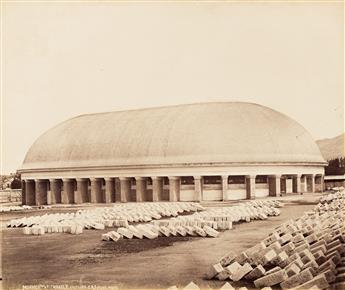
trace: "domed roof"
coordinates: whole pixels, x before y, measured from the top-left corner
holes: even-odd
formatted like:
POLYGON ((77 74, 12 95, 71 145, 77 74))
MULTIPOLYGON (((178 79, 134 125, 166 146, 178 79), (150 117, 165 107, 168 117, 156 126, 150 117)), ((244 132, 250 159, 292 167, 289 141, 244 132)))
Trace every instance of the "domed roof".
POLYGON ((84 115, 70 119, 49 130, 36 140, 28 152, 24 161, 22 169, 66 168, 73 167, 137 166, 211 163, 321 163, 325 162, 318 147, 309 133, 298 123, 285 115, 266 107, 257 104, 236 102, 205 103, 164 107, 84 115))

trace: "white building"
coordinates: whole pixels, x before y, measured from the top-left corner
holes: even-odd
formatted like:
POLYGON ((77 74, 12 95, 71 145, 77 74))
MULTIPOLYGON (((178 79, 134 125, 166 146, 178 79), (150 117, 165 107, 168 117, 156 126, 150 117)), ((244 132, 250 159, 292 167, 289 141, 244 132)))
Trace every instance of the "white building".
POLYGON ((23 204, 38 204, 98 202, 111 202, 176 200, 187 201, 248 199, 258 197, 275 196, 281 193, 298 192, 322 190, 325 161, 312 137, 300 124, 288 117, 272 109, 255 104, 238 102, 226 102, 222 103, 206 103, 84 115, 73 118, 62 123, 44 133, 32 146, 26 156, 21 171, 23 183, 23 204))

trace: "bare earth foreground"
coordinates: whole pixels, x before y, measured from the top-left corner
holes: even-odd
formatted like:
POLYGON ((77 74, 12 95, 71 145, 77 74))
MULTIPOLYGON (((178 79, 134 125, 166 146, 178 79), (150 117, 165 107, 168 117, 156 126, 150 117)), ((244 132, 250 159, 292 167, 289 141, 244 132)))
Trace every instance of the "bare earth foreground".
MULTIPOLYGON (((271 217, 265 221, 256 221, 234 225, 234 229, 224 232, 217 238, 176 237, 170 238, 161 237, 154 240, 123 240, 116 243, 101 241, 101 234, 109 231, 84 230, 83 234, 79 235, 63 234, 49 234, 42 236, 27 236, 22 234, 22 229, 10 229, 4 228, 2 232, 2 289, 16 289, 21 288, 25 285, 47 285, 83 286, 116 286, 120 288, 140 289, 145 288, 167 288, 173 285, 183 287, 192 281, 204 288, 209 287, 218 289, 225 283, 217 280, 208 281, 202 278, 211 264, 217 262, 221 256, 230 251, 240 252, 253 245, 263 238, 277 226, 287 220, 301 215, 315 206, 320 195, 313 195, 309 194, 305 196, 292 196, 282 199, 286 206, 281 209, 281 215, 277 217, 271 217)), ((9 213, 0 215, 3 222, 16 216, 20 217, 24 214, 18 214, 9 213)), ((37 210, 36 214, 44 213, 37 210)))

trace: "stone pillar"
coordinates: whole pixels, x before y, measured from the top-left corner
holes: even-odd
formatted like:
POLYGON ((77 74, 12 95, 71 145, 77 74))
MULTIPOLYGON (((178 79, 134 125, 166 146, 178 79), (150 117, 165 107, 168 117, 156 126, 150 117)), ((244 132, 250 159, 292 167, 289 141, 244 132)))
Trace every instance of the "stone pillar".
POLYGON ((246 176, 246 193, 247 191, 246 198, 249 199, 255 199, 255 180, 256 176, 254 175, 250 175, 246 176))
POLYGON ((311 175, 311 192, 314 193, 315 193, 315 175, 311 175))
POLYGON ((275 196, 279 196, 281 193, 281 175, 275 175, 275 196))
POLYGON ((118 178, 114 178, 115 180, 115 193, 114 200, 112 201, 116 202, 120 202, 121 200, 121 190, 120 179, 118 178))
POLYGON ((284 193, 283 192, 286 194, 287 194, 286 181, 286 176, 280 176, 280 193, 284 193))
POLYGON ((90 178, 91 182, 91 195, 90 202, 93 203, 101 203, 102 201, 102 182, 101 178, 90 178))
POLYGON ((307 191, 307 187, 306 176, 304 175, 302 175, 301 180, 301 193, 302 193, 307 191))
POLYGON ((129 177, 120 177, 120 180, 121 202, 126 202, 130 201, 131 189, 131 182, 129 177))
POLYGON ((306 184, 307 184, 306 188, 307 192, 309 192, 314 193, 315 191, 315 177, 312 173, 311 175, 307 175, 306 178, 306 184))
POLYGON ((296 193, 301 193, 301 177, 303 176, 299 175, 294 175, 293 178, 293 192, 296 193))
POLYGON ((57 179, 51 179, 49 180, 50 186, 50 192, 51 204, 56 204, 61 203, 61 185, 59 180, 57 179))
POLYGON ((88 202, 88 179, 86 178, 78 178, 76 179, 77 185, 77 187, 75 191, 74 192, 74 203, 79 204, 88 202))
POLYGON ((146 200, 146 178, 142 177, 135 177, 136 181, 136 202, 142 202, 146 200))
POLYGON ((175 176, 169 176, 169 201, 179 201, 180 189, 180 178, 175 176))
POLYGON ((105 203, 111 203, 113 201, 113 197, 115 193, 115 182, 114 178, 106 177, 105 180, 105 190, 103 199, 105 203))
POLYGON ((225 201, 227 200, 227 196, 228 184, 228 175, 224 175, 223 177, 222 175, 222 200, 225 201))
POLYGON ((47 183, 46 181, 41 179, 37 179, 36 181, 35 179, 35 197, 36 205, 43 205, 47 204, 47 183))
POLYGON ((26 184, 25 180, 21 180, 21 184, 22 200, 22 205, 26 205, 26 184))
POLYGON ((195 194, 195 198, 194 200, 198 202, 201 202, 202 200, 202 192, 203 188, 202 181, 202 177, 200 176, 194 176, 194 182, 195 194))
POLYGON ((153 176, 155 177, 151 177, 152 181, 152 192, 153 202, 161 201, 162 200, 163 188, 163 178, 161 177, 153 176))
POLYGON ((325 191, 324 176, 325 175, 321 175, 321 187, 320 185, 321 192, 324 192, 325 191))
POLYGON ((35 205, 36 201, 35 200, 35 181, 33 180, 26 180, 26 205, 35 205))
POLYGON ((61 202, 64 204, 70 204, 74 203, 74 190, 75 188, 74 183, 74 179, 66 178, 67 179, 63 179, 63 190, 61 196, 61 202))

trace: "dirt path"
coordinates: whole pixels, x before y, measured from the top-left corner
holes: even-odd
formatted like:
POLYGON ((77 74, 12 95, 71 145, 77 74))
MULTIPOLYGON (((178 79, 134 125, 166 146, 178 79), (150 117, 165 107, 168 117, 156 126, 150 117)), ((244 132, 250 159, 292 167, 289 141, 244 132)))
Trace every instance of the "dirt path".
POLYGON ((80 236, 64 234, 54 234, 43 236, 24 236, 21 229, 5 229, 3 233, 3 289, 20 288, 24 285, 42 284, 49 285, 53 284, 66 285, 100 285, 117 286, 121 288, 166 288, 173 285, 184 286, 191 281, 205 287, 219 288, 224 282, 203 280, 203 275, 211 264, 216 262, 222 255, 231 250, 238 252, 242 251, 253 245, 265 236, 277 226, 288 219, 300 216, 304 212, 313 208, 313 204, 300 202, 287 205, 282 209, 282 214, 265 221, 257 221, 235 225, 233 230, 224 232, 217 239, 184 237, 178 238, 160 238, 152 241, 148 240, 124 240, 120 243, 102 242, 100 238, 101 234, 108 231, 86 231, 80 236))

